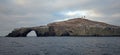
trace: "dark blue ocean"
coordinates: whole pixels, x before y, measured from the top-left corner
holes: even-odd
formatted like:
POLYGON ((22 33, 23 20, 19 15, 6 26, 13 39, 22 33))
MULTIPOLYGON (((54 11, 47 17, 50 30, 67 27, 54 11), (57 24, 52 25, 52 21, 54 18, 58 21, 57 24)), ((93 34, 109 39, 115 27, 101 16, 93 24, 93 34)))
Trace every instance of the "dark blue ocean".
POLYGON ((0 37, 0 55, 120 55, 120 37, 17 37, 19 38, 11 37, 0 37))

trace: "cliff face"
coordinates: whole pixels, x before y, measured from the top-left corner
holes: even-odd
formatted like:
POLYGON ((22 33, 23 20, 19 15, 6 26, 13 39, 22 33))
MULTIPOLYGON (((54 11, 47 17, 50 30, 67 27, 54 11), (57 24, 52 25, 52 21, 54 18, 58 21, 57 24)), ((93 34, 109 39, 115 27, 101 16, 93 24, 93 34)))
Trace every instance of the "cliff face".
POLYGON ((84 35, 120 35, 120 27, 111 25, 105 23, 93 21, 85 19, 79 18, 75 18, 77 19, 73 19, 65 21, 52 23, 48 24, 49 27, 52 26, 54 30, 54 31, 56 34, 57 35, 70 35, 71 37, 71 35, 75 36, 84 35))
POLYGON ((71 19, 66 21, 58 22, 51 23, 46 26, 32 27, 21 28, 13 30, 12 32, 7 35, 7 36, 11 36, 12 38, 12 36, 17 37, 23 36, 23 37, 27 35, 30 31, 34 30, 36 32, 37 36, 75 36, 86 35, 90 35, 94 36, 98 35, 96 36, 101 35, 120 35, 120 27, 118 26, 110 25, 105 23, 93 21, 85 19, 79 18, 74 18, 76 19, 71 19))

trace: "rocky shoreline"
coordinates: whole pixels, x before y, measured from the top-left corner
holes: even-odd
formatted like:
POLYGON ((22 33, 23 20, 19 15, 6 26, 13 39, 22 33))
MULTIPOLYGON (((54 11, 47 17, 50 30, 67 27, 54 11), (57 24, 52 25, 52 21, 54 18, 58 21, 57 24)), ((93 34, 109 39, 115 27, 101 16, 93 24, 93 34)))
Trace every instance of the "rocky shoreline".
POLYGON ((45 26, 30 27, 24 27, 15 29, 10 33, 7 35, 5 36, 8 37, 26 37, 29 32, 34 31, 35 31, 35 32, 38 37, 45 36, 120 36, 120 27, 118 26, 116 26, 108 24, 102 22, 98 22, 85 19, 81 18, 74 18, 76 19, 71 19, 66 21, 56 22, 48 24, 45 26))

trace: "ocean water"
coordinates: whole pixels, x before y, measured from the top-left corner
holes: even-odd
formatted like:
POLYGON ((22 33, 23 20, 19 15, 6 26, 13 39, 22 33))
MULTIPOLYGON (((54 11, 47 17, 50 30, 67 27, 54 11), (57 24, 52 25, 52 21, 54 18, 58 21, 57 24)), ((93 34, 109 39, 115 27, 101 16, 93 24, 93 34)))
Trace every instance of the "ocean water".
POLYGON ((10 37, 0 37, 0 55, 120 55, 120 37, 20 37, 16 38, 10 37))

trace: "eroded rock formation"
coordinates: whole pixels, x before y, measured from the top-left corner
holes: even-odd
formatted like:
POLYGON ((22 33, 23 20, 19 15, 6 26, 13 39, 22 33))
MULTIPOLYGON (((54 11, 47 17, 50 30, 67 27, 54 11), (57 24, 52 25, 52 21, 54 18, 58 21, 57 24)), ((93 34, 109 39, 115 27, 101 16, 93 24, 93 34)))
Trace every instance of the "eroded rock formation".
POLYGON ((12 37, 26 37, 29 32, 33 30, 34 31, 35 31, 37 36, 74 36, 89 35, 95 36, 102 35, 120 35, 120 27, 118 26, 110 25, 105 23, 93 21, 85 19, 79 18, 74 18, 76 19, 72 19, 65 21, 51 23, 45 26, 31 27, 27 27, 15 29, 10 33, 6 36, 9 37, 7 36, 12 37))
POLYGON ((34 31, 35 31, 36 35, 39 36, 46 36, 48 31, 49 31, 47 26, 41 26, 37 27, 24 27, 15 29, 10 33, 6 36, 9 37, 26 37, 29 32, 34 31))

